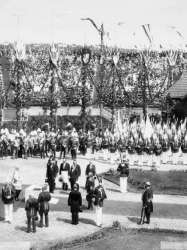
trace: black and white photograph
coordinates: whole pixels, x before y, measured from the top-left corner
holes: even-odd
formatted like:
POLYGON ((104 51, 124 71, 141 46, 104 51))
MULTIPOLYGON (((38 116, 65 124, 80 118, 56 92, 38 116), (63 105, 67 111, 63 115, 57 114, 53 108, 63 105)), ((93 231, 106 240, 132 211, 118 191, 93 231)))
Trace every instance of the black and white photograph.
POLYGON ((0 0, 0 250, 187 250, 187 2, 183 0, 0 0))

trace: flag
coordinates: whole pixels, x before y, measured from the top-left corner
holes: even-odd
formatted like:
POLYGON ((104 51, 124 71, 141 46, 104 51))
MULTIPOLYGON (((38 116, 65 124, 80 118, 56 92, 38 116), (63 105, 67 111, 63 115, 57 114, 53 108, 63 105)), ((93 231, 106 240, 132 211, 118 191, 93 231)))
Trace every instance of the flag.
POLYGON ((144 136, 145 138, 150 139, 154 131, 153 130, 152 124, 151 124, 149 116, 147 116, 145 127, 145 131, 144 136))
POLYGON ((15 54, 16 59, 20 60, 24 60, 26 56, 26 49, 25 44, 22 43, 24 42, 18 41, 16 42, 15 42, 13 46, 15 54))
POLYGON ((57 46, 56 47, 54 43, 53 43, 50 48, 49 55, 50 53, 50 58, 52 62, 55 66, 57 66, 60 54, 59 50, 57 46))
POLYGON ((150 24, 144 24, 146 25, 142 25, 143 30, 145 33, 145 34, 147 37, 150 43, 151 44, 152 44, 152 40, 153 40, 151 36, 150 24))
POLYGON ((169 50, 171 51, 167 52, 167 56, 168 62, 170 66, 175 66, 177 60, 178 54, 178 52, 176 51, 169 50))

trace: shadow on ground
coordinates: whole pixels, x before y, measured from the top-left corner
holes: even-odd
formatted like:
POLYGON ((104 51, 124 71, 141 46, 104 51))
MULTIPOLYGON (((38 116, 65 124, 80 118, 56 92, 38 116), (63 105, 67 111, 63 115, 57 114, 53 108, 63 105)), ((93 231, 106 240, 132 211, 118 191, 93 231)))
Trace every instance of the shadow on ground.
MULTIPOLYGON (((79 222, 85 224, 93 225, 96 226, 96 225, 95 221, 90 219, 84 218, 79 218, 79 222)), ((68 224, 72 224, 72 223, 71 219, 62 218, 58 217, 56 220, 60 222, 63 222, 68 224)))
POLYGON ((128 220, 136 224, 138 224, 140 220, 140 218, 136 217, 128 217, 128 220))
POLYGON ((17 231, 27 232, 27 227, 25 226, 16 226, 15 229, 17 231))
POLYGON ((120 190, 110 188, 106 188, 106 190, 118 193, 120 193, 120 190))

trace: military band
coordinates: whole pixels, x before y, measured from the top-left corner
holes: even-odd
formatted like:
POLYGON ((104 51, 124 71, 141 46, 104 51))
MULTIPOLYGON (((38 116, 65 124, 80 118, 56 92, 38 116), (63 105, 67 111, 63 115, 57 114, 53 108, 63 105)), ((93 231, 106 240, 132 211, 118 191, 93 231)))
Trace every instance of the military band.
POLYGON ((51 154, 56 158, 56 152, 59 152, 59 159, 66 157, 68 153, 71 155, 72 159, 76 159, 78 153, 86 155, 89 147, 92 154, 102 151, 105 159, 110 155, 117 153, 120 155, 124 153, 139 155, 153 155, 157 156, 164 155, 171 150, 174 154, 180 152, 187 153, 187 136, 186 121, 180 123, 179 125, 175 122, 169 121, 171 122, 152 122, 147 118, 145 123, 135 121, 131 122, 126 121, 120 128, 116 124, 113 129, 105 128, 101 134, 96 128, 94 131, 77 131, 72 125, 71 129, 60 129, 55 132, 54 129, 43 130, 39 129, 31 131, 29 133, 22 129, 20 131, 12 130, 10 131, 6 128, 1 129, 0 134, 0 157, 3 158, 9 156, 13 158, 23 158, 28 159, 28 157, 35 157, 38 155, 43 159, 51 154))

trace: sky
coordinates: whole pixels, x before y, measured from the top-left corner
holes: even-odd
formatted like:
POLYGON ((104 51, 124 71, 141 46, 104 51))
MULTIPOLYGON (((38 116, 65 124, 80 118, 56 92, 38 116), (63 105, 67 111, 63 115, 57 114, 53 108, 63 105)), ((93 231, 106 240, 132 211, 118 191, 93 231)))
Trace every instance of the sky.
POLYGON ((105 43, 114 46, 130 47, 135 45, 142 46, 149 44, 141 25, 146 24, 150 24, 153 37, 155 44, 161 44, 175 46, 183 46, 187 39, 187 0, 94 0, 0 0, 0 43, 4 43, 22 40, 25 43, 45 43, 60 42, 66 44, 99 44, 100 41, 98 32, 89 22, 79 20, 82 18, 89 17, 93 19, 98 26, 103 23, 106 31, 109 32, 109 37, 105 37, 105 43), (176 32, 177 29, 184 37, 180 37, 176 32), (118 25, 119 22, 124 24, 118 25), (170 28, 174 26, 177 28, 170 28))

